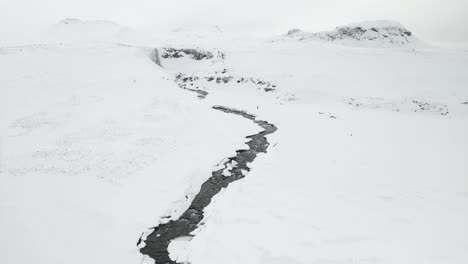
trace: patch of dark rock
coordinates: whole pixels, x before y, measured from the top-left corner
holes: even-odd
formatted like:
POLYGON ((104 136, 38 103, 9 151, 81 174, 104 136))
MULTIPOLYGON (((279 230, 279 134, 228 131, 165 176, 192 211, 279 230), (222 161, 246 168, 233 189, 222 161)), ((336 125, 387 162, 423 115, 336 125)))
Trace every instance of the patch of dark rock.
POLYGON ((301 33, 302 33, 302 30, 295 28, 297 29, 292 29, 287 32, 287 35, 291 36, 294 35, 301 33))
MULTIPOLYGON (((439 104, 435 104, 421 101, 413 100, 412 103, 416 104, 418 107, 420 112, 421 111, 434 111, 438 112, 442 115, 446 115, 450 113, 449 112, 447 106, 448 105, 439 104)), ((415 112, 417 111, 416 109, 415 112)))
POLYGON ((356 102, 354 98, 348 98, 347 104, 355 107, 359 107, 363 105, 362 104, 357 102, 356 102))
MULTIPOLYGON (((244 111, 239 110, 222 106, 214 106, 213 108, 220 111, 231 114, 239 115, 252 121, 264 129, 264 131, 245 137, 250 140, 246 142, 249 148, 236 151, 236 155, 227 159, 222 168, 213 172, 210 178, 203 183, 198 194, 194 198, 189 207, 179 218, 160 225, 154 228, 153 232, 148 235, 140 252, 154 259, 157 264, 173 264, 178 263, 169 257, 168 247, 172 240, 182 237, 193 236, 191 233, 199 227, 204 218, 204 210, 211 202, 213 197, 220 192, 223 188, 227 188, 229 184, 245 177, 244 171, 250 171, 248 164, 253 162, 259 153, 266 153, 269 146, 266 136, 275 132, 278 129, 273 125, 265 121, 257 120, 255 116, 244 111), (223 171, 229 168, 230 177, 224 176, 223 171), (235 165, 228 168, 228 164, 232 164, 235 160, 235 165)), ((138 244, 142 243, 141 237, 138 244)))
POLYGON ((350 38, 354 38, 358 39, 361 36, 366 32, 366 30, 360 27, 342 27, 337 29, 338 33, 338 37, 336 38, 342 39, 347 37, 350 38))
POLYGON ((228 69, 224 69, 220 71, 215 71, 215 74, 226 74, 228 71, 228 69))
POLYGON ((214 58, 223 59, 225 58, 225 54, 223 52, 217 51, 210 51, 199 49, 191 48, 193 49, 185 48, 174 48, 168 47, 170 48, 162 48, 161 57, 165 59, 175 59, 183 57, 188 57, 195 60, 214 59, 214 58))
POLYGON ((187 88, 183 88, 183 89, 193 92, 197 93, 197 97, 200 99, 205 99, 208 94, 209 93, 203 90, 197 89, 187 88))
POLYGON ((227 76, 223 77, 216 77, 216 83, 220 84, 221 83, 225 83, 225 84, 230 82, 233 78, 232 76, 227 76))
POLYGON ((188 76, 181 73, 176 75, 175 80, 181 88, 185 89, 188 86, 193 86, 196 82, 198 85, 200 81, 213 82, 213 81, 218 84, 226 84, 234 82, 238 84, 245 83, 249 83, 255 85, 259 90, 262 89, 266 92, 276 91, 276 85, 268 81, 262 79, 250 77, 239 77, 226 75, 220 76, 215 75, 209 76, 188 76))
POLYGON ((337 117, 333 115, 333 114, 329 112, 327 113, 322 112, 318 112, 319 115, 329 115, 327 116, 331 119, 337 119, 337 117))

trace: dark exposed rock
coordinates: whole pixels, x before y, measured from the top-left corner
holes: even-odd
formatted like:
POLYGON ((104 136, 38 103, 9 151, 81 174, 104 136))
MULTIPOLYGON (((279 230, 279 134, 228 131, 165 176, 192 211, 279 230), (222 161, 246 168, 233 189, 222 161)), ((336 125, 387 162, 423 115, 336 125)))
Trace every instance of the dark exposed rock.
POLYGON ((218 51, 209 51, 200 49, 178 48, 174 48, 168 47, 170 48, 162 48, 161 55, 162 58, 167 59, 174 59, 184 57, 188 57, 195 60, 216 59, 224 59, 226 55, 222 52, 218 51))
POLYGON ((291 35, 289 36, 293 35, 303 32, 299 29, 292 29, 288 31, 287 34, 287 35, 291 35))
POLYGON ((430 111, 434 110, 438 112, 442 115, 446 115, 450 113, 449 112, 447 106, 447 105, 436 104, 432 104, 432 103, 414 100, 412 102, 418 106, 420 111, 430 111))
POLYGON ((344 38, 348 37, 349 38, 353 38, 357 39, 361 37, 367 30, 365 30, 360 27, 350 28, 352 27, 341 27, 343 28, 339 28, 336 30, 340 33, 335 36, 329 35, 331 39, 332 38, 344 38))
POLYGON ((208 94, 209 93, 203 90, 197 89, 186 88, 184 87, 183 89, 197 93, 199 99, 205 99, 208 94))
POLYGON ((215 76, 217 75, 209 76, 187 76, 181 73, 176 75, 175 79, 180 88, 186 89, 188 85, 189 86, 193 86, 195 84, 199 85, 203 85, 203 82, 211 82, 213 81, 218 84, 226 84, 234 82, 238 84, 245 83, 249 83, 255 85, 259 90, 261 89, 267 92, 271 92, 276 90, 276 85, 268 81, 262 79, 250 77, 222 76, 215 76))

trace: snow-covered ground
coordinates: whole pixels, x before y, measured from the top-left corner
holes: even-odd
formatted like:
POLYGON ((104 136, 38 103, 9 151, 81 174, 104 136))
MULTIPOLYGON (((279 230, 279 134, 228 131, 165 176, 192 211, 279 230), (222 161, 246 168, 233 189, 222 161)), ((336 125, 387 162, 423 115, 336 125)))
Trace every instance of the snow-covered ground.
MULTIPOLYGON (((226 62, 218 67, 227 69, 225 76, 261 76, 277 85, 277 91, 272 94, 233 83, 219 84, 199 82, 209 93, 206 100, 212 103, 231 105, 248 110, 277 125, 279 129, 269 140, 274 145, 270 152, 257 160, 250 175, 215 198, 216 202, 209 206, 206 222, 192 241, 177 241, 172 244, 173 257, 195 263, 354 263, 467 263, 468 229, 465 224, 468 220, 468 107, 464 103, 468 97, 468 53, 433 48, 420 49, 343 47, 335 44, 276 42, 245 48, 231 48, 226 54, 226 62)), ((203 77, 200 66, 196 70, 185 67, 184 71, 203 77)))
POLYGON ((157 224, 163 216, 178 214, 171 211, 186 208, 186 200, 195 194, 203 181, 210 176, 212 168, 224 157, 234 154, 235 149, 244 146, 243 136, 258 131, 257 127, 237 117, 215 111, 193 99, 192 95, 178 88, 160 68, 151 61, 146 50, 110 44, 88 45, 58 45, 47 44, 38 46, 5 47, 0 59, 1 107, 1 152, 0 217, 0 263, 140 263, 142 257, 135 245, 141 233, 157 224))
POLYGON ((243 39, 220 32, 192 36, 180 30, 170 35, 118 40, 128 45, 117 44, 113 41, 77 40, 30 46, 0 47, 1 118, 0 263, 139 263, 142 259, 135 244, 140 234, 158 223, 163 216, 177 216, 218 163, 243 146, 244 137, 259 130, 241 118, 211 110, 211 105, 223 105, 248 111, 278 126, 278 131, 269 137, 270 149, 256 159, 249 174, 217 195, 206 211, 206 219, 192 240, 182 239, 171 244, 171 257, 192 263, 315 263, 319 264, 422 263, 460 264, 468 262, 468 115, 468 53, 422 45, 387 45, 366 47, 333 41, 278 41, 243 39), (172 47, 224 52, 225 57, 198 61, 188 57, 162 58, 162 69, 149 60, 151 50, 143 47, 172 47), (192 93, 179 88, 174 80, 179 72, 195 80, 186 82, 187 88, 208 91, 206 99, 200 100, 192 93))

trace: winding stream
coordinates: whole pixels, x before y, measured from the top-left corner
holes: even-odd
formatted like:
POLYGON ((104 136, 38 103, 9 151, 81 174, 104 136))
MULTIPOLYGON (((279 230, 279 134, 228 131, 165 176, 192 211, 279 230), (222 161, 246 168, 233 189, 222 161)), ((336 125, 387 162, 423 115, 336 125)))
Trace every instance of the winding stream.
POLYGON ((179 218, 157 226, 152 233, 147 236, 144 247, 140 248, 141 253, 147 255, 155 260, 156 264, 175 264, 177 262, 170 259, 168 249, 170 242, 177 238, 191 236, 191 232, 197 229, 204 217, 204 210, 211 202, 212 198, 231 183, 245 177, 246 172, 250 171, 248 164, 253 162, 259 153, 266 153, 269 146, 266 136, 275 132, 277 129, 274 125, 262 120, 257 120, 255 116, 246 112, 239 110, 222 106, 213 106, 214 109, 230 114, 238 115, 250 120, 263 128, 263 131, 253 135, 247 136, 249 149, 236 150, 236 155, 227 159, 223 164, 222 168, 212 172, 212 176, 202 184, 200 191, 194 198, 189 207, 179 218))

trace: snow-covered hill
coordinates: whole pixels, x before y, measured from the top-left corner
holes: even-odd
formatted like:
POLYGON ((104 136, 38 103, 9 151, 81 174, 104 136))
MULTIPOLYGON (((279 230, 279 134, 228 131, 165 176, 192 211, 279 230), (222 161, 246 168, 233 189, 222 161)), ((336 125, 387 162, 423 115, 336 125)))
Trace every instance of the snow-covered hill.
POLYGON ((93 43, 98 42, 114 42, 126 37, 134 32, 130 28, 123 26, 111 21, 103 20, 86 20, 74 18, 68 18, 61 20, 49 29, 46 36, 48 40, 56 41, 77 43, 78 42, 89 42, 93 43))
POLYGON ((305 32, 299 29, 293 29, 289 31, 284 35, 275 41, 284 40, 311 41, 327 42, 331 42, 348 45, 365 46, 397 47, 406 46, 414 46, 422 43, 411 32, 398 22, 382 20, 383 21, 369 21, 345 25, 337 27, 336 30, 314 33, 305 32))

